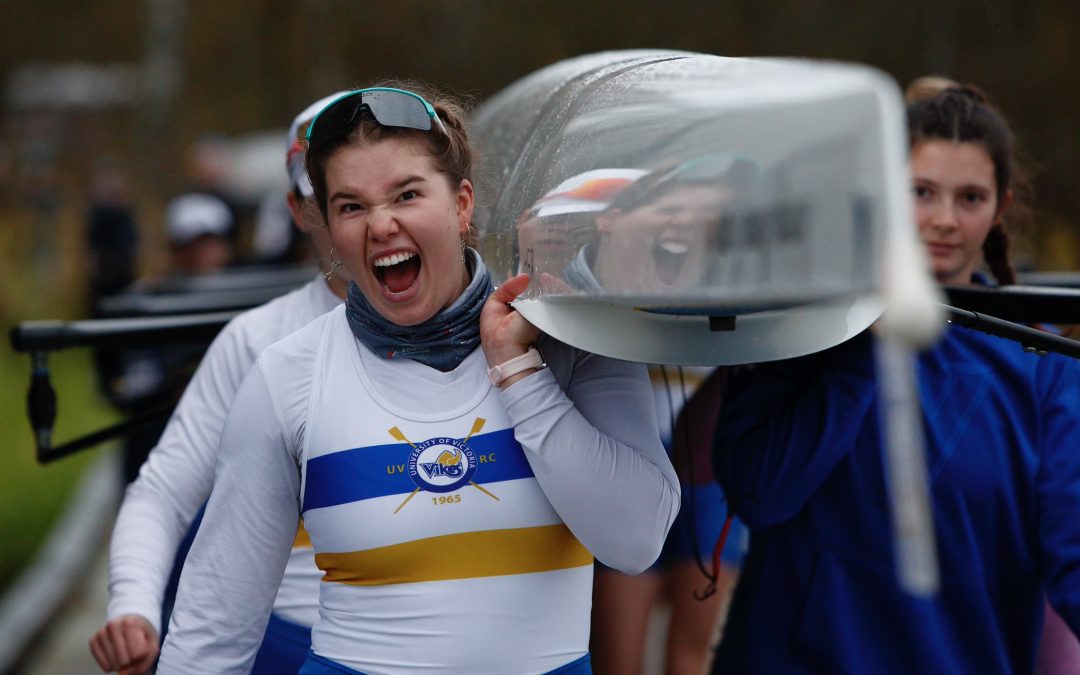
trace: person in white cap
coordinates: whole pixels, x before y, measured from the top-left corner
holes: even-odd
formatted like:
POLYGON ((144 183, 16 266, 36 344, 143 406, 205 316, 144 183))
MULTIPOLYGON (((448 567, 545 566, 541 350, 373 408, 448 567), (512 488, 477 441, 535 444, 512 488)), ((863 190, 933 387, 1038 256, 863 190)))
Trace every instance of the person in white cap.
POLYGON ((210 194, 193 192, 180 195, 169 202, 165 214, 166 233, 168 238, 173 274, 203 274, 220 271, 230 264, 233 254, 231 235, 235 225, 231 210, 223 200, 210 194))
MULTIPOLYGON (((312 118, 336 95, 313 104, 294 119, 287 137, 287 167, 292 188, 287 200, 296 224, 310 235, 324 273, 301 288, 234 318, 215 339, 191 381, 156 447, 127 491, 114 529, 110 552, 110 597, 106 622, 90 640, 90 649, 105 672, 146 673, 158 656, 166 587, 181 543, 212 490, 219 440, 228 408, 246 372, 264 348, 338 305, 343 299, 348 279, 340 268, 332 264, 328 237, 317 209, 304 206, 313 193, 304 171, 304 147, 298 139, 312 118)), ((310 546, 301 525, 277 594, 273 613, 253 673, 296 672, 308 652, 311 626, 317 618, 319 571, 315 566, 310 546)), ((172 202, 167 219, 170 237, 192 241, 209 233, 217 234, 232 221, 211 195, 191 194, 172 202)))

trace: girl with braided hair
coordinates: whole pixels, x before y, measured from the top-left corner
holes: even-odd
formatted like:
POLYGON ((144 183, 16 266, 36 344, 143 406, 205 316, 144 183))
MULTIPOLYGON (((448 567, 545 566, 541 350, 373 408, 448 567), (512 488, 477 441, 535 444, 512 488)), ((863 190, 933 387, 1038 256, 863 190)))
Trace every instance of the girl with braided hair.
MULTIPOLYGON (((1058 355, 1036 356, 1010 341, 951 324, 938 343, 917 357, 916 372, 941 587, 927 598, 906 593, 897 583, 881 432, 873 330, 819 354, 733 371, 714 439, 714 466, 732 510, 751 528, 750 545, 714 666, 718 672, 941 673, 1032 673, 1035 669, 1046 598, 1075 634, 1080 632, 1080 380, 1080 363, 1058 355)), ((1013 137, 1003 118, 975 88, 951 86, 908 105, 910 154, 917 226, 936 279, 943 284, 970 284, 984 261, 1001 284, 1013 283, 1006 229, 1018 209, 1013 137)))
MULTIPOLYGON (((1029 187, 1012 154, 1015 143, 1001 115, 990 107, 985 95, 973 86, 963 86, 945 80, 941 91, 912 103, 909 129, 913 145, 913 169, 916 181, 926 178, 926 171, 933 170, 933 162, 925 152, 928 142, 962 142, 967 138, 983 139, 987 152, 993 154, 998 202, 1002 204, 982 243, 982 258, 999 285, 1010 285, 1016 283, 1016 275, 1010 261, 1010 231, 1017 231, 1020 220, 1029 215, 1024 203, 1013 195, 1028 191, 1029 187)), ((1039 675, 1073 672, 1080 666, 1080 645, 1059 616, 1047 606, 1043 634, 1039 646, 1037 659, 1039 675)), ((926 236, 932 237, 933 219, 927 211, 931 200, 927 187, 916 182, 921 227, 926 213, 926 236)), ((968 284, 974 281, 970 276, 966 279, 959 278, 945 283, 968 284)), ((943 263, 945 257, 934 256, 935 263, 943 263)), ((938 146, 947 152, 951 146, 938 146)), ((932 245, 929 250, 933 257, 935 249, 932 245)), ((982 281, 976 274, 974 280, 982 281)))
POLYGON ((1008 232, 1029 214, 1020 196, 1028 190, 1028 185, 1015 160, 1015 139, 1003 117, 976 87, 959 85, 944 88, 939 94, 918 99, 909 105, 908 114, 911 156, 918 227, 938 281, 947 284, 968 284, 980 262, 984 262, 1000 285, 1013 284, 1017 280, 1009 258, 1010 238, 1008 232))

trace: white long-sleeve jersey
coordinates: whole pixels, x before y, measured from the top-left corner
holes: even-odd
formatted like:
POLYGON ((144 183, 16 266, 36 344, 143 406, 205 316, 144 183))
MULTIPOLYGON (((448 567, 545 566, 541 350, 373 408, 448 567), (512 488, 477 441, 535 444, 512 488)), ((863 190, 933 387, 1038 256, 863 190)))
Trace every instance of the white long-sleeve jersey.
POLYGON ((679 505, 678 483, 660 441, 645 366, 598 357, 545 338, 539 345, 550 366, 501 391, 490 384, 480 347, 447 374, 412 361, 379 359, 353 337, 341 307, 266 350, 243 384, 226 423, 214 491, 184 571, 159 669, 161 673, 247 672, 257 649, 298 517, 302 515, 324 575, 311 645, 315 653, 365 673, 544 673, 587 653, 593 558, 627 572, 640 572, 655 560, 679 505))
MULTIPOLYGON (((320 276, 304 286, 231 320, 212 343, 191 380, 157 444, 142 467, 138 478, 128 487, 113 533, 110 550, 108 619, 131 613, 146 617, 160 634, 163 594, 171 572, 178 545, 211 492, 220 438, 229 408, 244 377, 263 349, 342 303, 330 290, 320 276)), ((319 570, 315 567, 311 547, 304 544, 294 548, 283 576, 274 609, 282 617, 305 626, 313 625, 318 613, 319 570)))

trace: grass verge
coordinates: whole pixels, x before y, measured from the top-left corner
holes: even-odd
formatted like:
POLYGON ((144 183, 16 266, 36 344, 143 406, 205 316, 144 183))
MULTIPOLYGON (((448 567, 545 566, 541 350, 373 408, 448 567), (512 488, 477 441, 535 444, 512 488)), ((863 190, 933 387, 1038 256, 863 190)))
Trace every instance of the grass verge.
MULTIPOLYGON (((28 355, 15 353, 5 344, 0 352, 0 439, 4 439, 3 462, 4 469, 0 474, 0 595, 45 539, 56 518, 63 510, 85 468, 103 448, 91 449, 43 466, 36 461, 33 439, 26 413, 26 393, 29 382, 30 363, 28 355)), ((58 414, 54 440, 58 444, 87 432, 96 430, 120 418, 97 391, 89 351, 84 348, 54 352, 49 359, 53 385, 58 396, 58 414)))

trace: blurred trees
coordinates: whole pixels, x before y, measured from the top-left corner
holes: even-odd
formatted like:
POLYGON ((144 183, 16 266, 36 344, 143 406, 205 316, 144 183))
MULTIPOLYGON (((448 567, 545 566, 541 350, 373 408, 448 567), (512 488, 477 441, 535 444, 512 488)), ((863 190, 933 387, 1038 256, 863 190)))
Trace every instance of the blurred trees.
POLYGON ((0 209, 11 206, 13 185, 46 166, 63 208, 80 210, 93 160, 105 154, 122 158, 134 170, 144 218, 151 230, 162 201, 183 182, 184 148, 207 131, 232 135, 265 129, 283 129, 299 109, 325 93, 386 76, 409 76, 482 99, 519 77, 561 58, 599 50, 640 47, 672 48, 734 56, 799 56, 859 62, 876 66, 903 83, 921 74, 936 73, 978 84, 993 96, 1013 122, 1035 166, 1037 220, 1046 240, 1061 241, 1040 254, 1044 267, 1078 266, 1080 252, 1072 242, 1080 217, 1074 182, 1080 171, 1080 115, 1073 106, 1080 92, 1074 37, 1080 28, 1080 5, 1069 0, 878 0, 673 0, 664 4, 637 0, 242 0, 112 0, 100 4, 56 0, 5 0, 0 6, 0 77, 6 93, 0 113, 0 166, 8 157, 9 173, 0 189, 0 209), (135 66, 141 74, 141 98, 131 104, 92 108, 16 108, 11 101, 11 75, 25 65, 74 63, 135 66))

